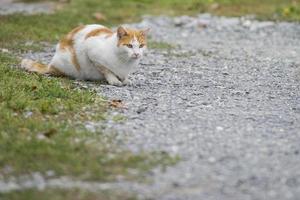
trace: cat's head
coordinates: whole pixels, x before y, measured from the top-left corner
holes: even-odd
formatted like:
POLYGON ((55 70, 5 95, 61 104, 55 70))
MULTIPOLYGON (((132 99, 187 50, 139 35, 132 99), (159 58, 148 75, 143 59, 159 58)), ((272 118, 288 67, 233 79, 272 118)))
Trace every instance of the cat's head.
POLYGON ((126 28, 126 29, 121 26, 117 30, 118 43, 118 47, 122 52, 123 53, 127 55, 129 59, 133 59, 134 60, 139 59, 142 57, 145 50, 147 46, 147 33, 150 29, 143 30, 139 30, 126 28))

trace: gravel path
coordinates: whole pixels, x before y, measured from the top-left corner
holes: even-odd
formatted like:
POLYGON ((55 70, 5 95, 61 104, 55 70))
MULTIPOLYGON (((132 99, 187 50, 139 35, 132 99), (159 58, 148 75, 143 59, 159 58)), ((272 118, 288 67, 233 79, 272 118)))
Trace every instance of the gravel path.
POLYGON ((172 166, 164 173, 158 171, 153 173, 153 183, 132 185, 131 189, 145 197, 167 200, 202 200, 240 200, 265 199, 280 200, 291 199, 296 200, 300 199, 300 57, 300 25, 292 23, 259 22, 240 18, 231 18, 215 17, 206 14, 195 17, 148 17, 134 26, 151 27, 151 35, 154 40, 167 42, 179 46, 171 50, 150 50, 143 60, 140 69, 132 76, 133 86, 119 87, 84 83, 87 87, 92 87, 110 99, 121 99, 126 105, 127 109, 117 109, 111 114, 123 114, 128 119, 122 123, 108 121, 106 127, 116 131, 125 139, 123 144, 135 151, 146 150, 160 150, 179 155, 183 159, 176 166, 172 166))
POLYGON ((31 15, 41 13, 45 13, 49 14, 54 13, 55 8, 59 5, 58 3, 50 2, 42 2, 26 3, 20 2, 13 0, 1 0, 0 3, 0 15, 10 15, 16 13, 21 13, 27 15, 31 15))

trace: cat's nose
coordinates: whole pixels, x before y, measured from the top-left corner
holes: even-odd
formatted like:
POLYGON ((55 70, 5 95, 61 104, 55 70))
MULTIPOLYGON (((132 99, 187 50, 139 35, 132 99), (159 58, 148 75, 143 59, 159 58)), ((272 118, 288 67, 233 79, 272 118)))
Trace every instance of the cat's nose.
POLYGON ((135 58, 139 58, 140 56, 140 54, 138 53, 133 53, 133 57, 135 58))

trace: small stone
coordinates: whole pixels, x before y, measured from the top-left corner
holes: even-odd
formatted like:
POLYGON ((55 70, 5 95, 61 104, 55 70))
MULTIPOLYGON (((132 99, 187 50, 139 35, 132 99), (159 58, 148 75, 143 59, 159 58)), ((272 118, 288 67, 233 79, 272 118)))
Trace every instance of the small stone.
POLYGON ((245 27, 250 27, 252 23, 250 20, 246 20, 241 24, 245 27))
POLYGON ((38 172, 37 172, 33 174, 33 179, 34 185, 38 188, 36 189, 41 190, 45 189, 46 183, 44 177, 38 172))
POLYGON ((212 157, 209 157, 208 160, 211 164, 212 163, 216 162, 216 158, 212 157))
POLYGON ((177 188, 181 185, 179 183, 175 182, 173 182, 172 185, 174 188, 177 188))
POLYGON ((48 138, 43 134, 37 134, 37 136, 36 136, 38 140, 44 140, 48 138))
POLYGON ((175 145, 171 147, 172 152, 174 153, 178 153, 179 149, 180 148, 176 145, 175 145))
POLYGON ((139 107, 136 112, 139 114, 146 111, 147 109, 147 107, 139 107))
POLYGON ((216 129, 218 131, 223 131, 225 129, 223 127, 219 126, 217 126, 216 129))
POLYGON ((55 172, 51 170, 50 170, 46 172, 46 174, 49 178, 50 177, 55 175, 55 172))
POLYGON ((27 112, 25 112, 24 115, 25 118, 30 118, 28 117, 32 116, 33 112, 29 111, 27 112))
POLYGON ((4 48, 0 50, 4 53, 8 53, 9 51, 10 50, 4 48))
POLYGON ((32 41, 27 41, 26 43, 25 41, 25 46, 31 46, 35 43, 32 41))

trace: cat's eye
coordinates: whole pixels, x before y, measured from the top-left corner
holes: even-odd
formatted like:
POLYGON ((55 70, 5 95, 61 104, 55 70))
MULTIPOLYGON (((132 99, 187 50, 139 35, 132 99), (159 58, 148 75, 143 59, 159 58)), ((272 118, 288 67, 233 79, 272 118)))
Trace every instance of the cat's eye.
POLYGON ((143 48, 145 45, 146 44, 140 44, 139 48, 143 48))
POLYGON ((127 44, 125 45, 129 48, 133 48, 132 44, 127 44))

